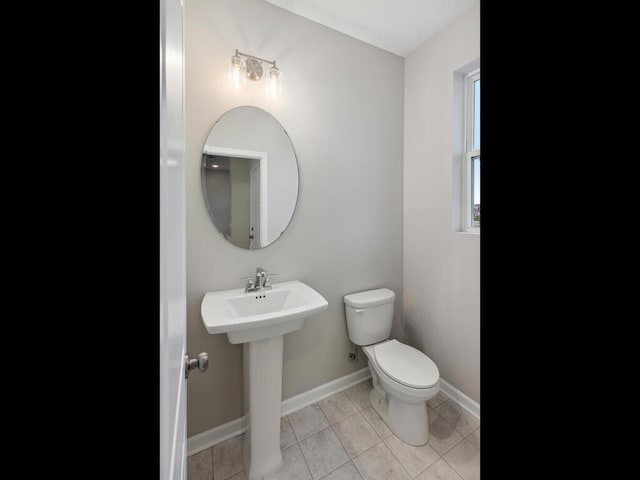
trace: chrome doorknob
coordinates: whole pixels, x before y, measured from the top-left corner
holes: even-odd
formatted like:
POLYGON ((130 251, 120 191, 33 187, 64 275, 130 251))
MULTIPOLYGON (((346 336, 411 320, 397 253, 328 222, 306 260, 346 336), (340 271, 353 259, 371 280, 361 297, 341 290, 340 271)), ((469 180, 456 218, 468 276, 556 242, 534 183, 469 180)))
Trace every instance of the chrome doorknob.
POLYGON ((208 353, 204 352, 201 352, 196 359, 189 359, 189 355, 185 355, 185 378, 189 378, 188 377, 191 370, 197 369, 202 372, 206 371, 208 367, 208 353))

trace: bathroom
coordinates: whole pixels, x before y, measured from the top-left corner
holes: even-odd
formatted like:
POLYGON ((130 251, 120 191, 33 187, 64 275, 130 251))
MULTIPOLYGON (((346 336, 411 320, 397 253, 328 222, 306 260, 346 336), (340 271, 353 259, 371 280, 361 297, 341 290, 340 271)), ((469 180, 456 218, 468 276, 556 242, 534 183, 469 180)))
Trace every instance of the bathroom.
MULTIPOLYGON (((280 435, 283 465, 263 478, 303 479, 446 478, 469 480, 480 477, 480 227, 465 224, 465 104, 465 78, 480 67, 480 2, 416 2, 430 5, 439 21, 425 22, 426 38, 418 36, 401 45, 360 24, 361 34, 342 34, 340 18, 330 27, 279 7, 294 8, 298 2, 255 0, 188 0, 183 3, 167 1, 167 18, 181 16, 183 81, 176 75, 175 82, 185 94, 166 110, 184 114, 167 132, 184 145, 168 182, 177 182, 167 196, 167 218, 181 228, 165 227, 167 249, 178 249, 178 260, 167 265, 167 289, 180 292, 182 313, 167 313, 182 318, 186 352, 192 360, 202 352, 208 353, 208 368, 191 372, 180 393, 186 415, 175 436, 183 436, 184 460, 161 455, 161 478, 177 479, 183 470, 189 479, 249 479, 242 450, 249 399, 244 346, 231 343, 225 334, 209 334, 203 322, 201 307, 205 293, 242 288, 260 266, 277 282, 301 281, 327 299, 326 309, 306 319, 302 327, 283 336, 282 353, 282 424, 280 435), (216 229, 202 194, 201 165, 203 149, 215 123, 228 112, 240 106, 254 106, 267 112, 283 127, 295 153, 298 178, 296 201, 284 233, 263 248, 249 249, 234 245, 216 229), (389 337, 423 352, 438 367, 441 390, 427 402, 430 438, 424 446, 412 446, 397 438, 373 412, 366 393, 372 389, 367 355, 349 339, 344 295, 385 288, 395 293, 389 337), (278 98, 266 95, 265 78, 235 91, 230 84, 228 66, 235 51, 276 62, 280 72, 278 98), (370 436, 350 448, 336 424, 356 416, 370 436), (295 428, 306 423, 302 412, 311 412, 321 429, 306 436, 295 428), (305 445, 316 434, 327 446, 327 455, 313 456, 305 445)), ((353 11, 374 7, 358 2, 353 11)), ((370 2, 381 8, 394 2, 370 2)))

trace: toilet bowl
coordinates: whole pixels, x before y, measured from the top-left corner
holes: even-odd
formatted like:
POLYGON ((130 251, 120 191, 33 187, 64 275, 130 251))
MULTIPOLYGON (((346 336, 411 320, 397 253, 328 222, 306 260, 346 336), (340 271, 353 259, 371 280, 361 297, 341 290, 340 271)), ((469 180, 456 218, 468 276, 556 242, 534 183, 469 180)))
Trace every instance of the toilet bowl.
POLYGON ((386 288, 374 290, 344 296, 349 336, 354 344, 361 346, 369 361, 369 368, 372 375, 373 388, 369 394, 372 406, 394 433, 404 442, 417 446, 427 444, 429 437, 429 426, 426 402, 437 394, 440 388, 439 373, 437 366, 427 355, 417 349, 389 337, 393 318, 394 292, 386 288))

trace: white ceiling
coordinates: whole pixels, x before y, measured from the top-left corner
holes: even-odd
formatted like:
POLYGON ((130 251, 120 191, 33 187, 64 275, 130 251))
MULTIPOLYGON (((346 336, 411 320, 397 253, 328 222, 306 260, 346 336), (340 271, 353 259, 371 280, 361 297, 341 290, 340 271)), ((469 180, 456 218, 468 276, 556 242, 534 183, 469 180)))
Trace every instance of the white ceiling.
POLYGON ((480 0, 264 0, 272 4, 392 53, 405 57, 432 36, 462 14, 480 0))

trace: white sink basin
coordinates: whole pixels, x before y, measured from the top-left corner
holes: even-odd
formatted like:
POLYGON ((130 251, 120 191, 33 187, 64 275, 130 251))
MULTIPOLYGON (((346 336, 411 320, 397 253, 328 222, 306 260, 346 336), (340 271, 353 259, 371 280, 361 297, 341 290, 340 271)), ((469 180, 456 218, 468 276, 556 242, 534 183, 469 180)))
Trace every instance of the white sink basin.
POLYGON ((245 293, 243 289, 236 289, 206 293, 201 304, 201 314, 205 326, 209 334, 226 333, 231 344, 235 344, 256 341, 285 334, 301 328, 305 318, 327 309, 328 303, 324 297, 307 285, 298 280, 273 284, 271 289, 245 293))

